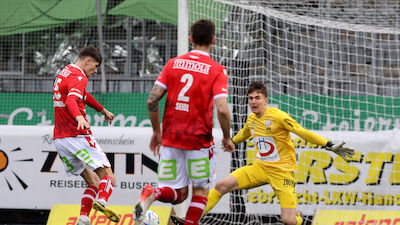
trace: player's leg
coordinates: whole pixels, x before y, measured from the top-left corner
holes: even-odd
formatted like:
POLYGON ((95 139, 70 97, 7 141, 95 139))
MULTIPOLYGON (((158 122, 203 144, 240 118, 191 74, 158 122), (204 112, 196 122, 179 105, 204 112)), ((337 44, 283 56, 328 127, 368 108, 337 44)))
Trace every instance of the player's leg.
POLYGON ((240 189, 239 188, 238 182, 237 180, 234 176, 230 175, 228 175, 228 176, 221 180, 217 182, 214 188, 209 191, 207 204, 203 214, 205 215, 207 213, 219 202, 223 195, 229 192, 240 189))
POLYGON ((110 197, 113 191, 115 183, 115 178, 112 171, 110 167, 106 167, 102 168, 100 167, 95 170, 95 171, 99 178, 101 177, 102 178, 99 183, 99 189, 98 196, 97 200, 93 202, 93 208, 103 213, 106 217, 112 221, 117 222, 119 222, 120 218, 118 214, 111 209, 112 208, 107 207, 109 197, 110 197))
POLYGON ((198 225, 200 219, 207 204, 207 197, 209 190, 208 188, 199 188, 193 187, 193 194, 185 219, 185 225, 198 225))
POLYGON ((90 225, 88 216, 90 212, 92 207, 92 203, 96 197, 99 183, 99 179, 97 175, 92 171, 86 167, 86 163, 77 157, 83 151, 81 150, 86 148, 84 146, 81 139, 73 137, 68 137, 54 140, 55 147, 60 157, 63 162, 65 169, 68 175, 81 175, 84 179, 88 185, 82 196, 81 203, 80 217, 78 223, 80 225, 90 225))
POLYGON ((81 175, 88 185, 83 194, 81 201, 81 205, 80 216, 78 224, 86 225, 90 225, 89 219, 89 215, 92 208, 93 203, 96 198, 98 192, 98 188, 100 180, 97 175, 97 174, 92 171, 86 167, 84 171, 81 174, 81 175))
POLYGON ((120 220, 120 216, 107 206, 107 202, 113 190, 115 179, 113 173, 111 169, 111 165, 104 152, 95 140, 93 136, 88 137, 79 137, 75 138, 80 142, 78 146, 80 150, 75 153, 76 158, 80 160, 86 164, 88 168, 95 172, 100 180, 98 187, 99 188, 98 195, 98 199, 94 201, 92 206, 94 209, 104 213, 105 216, 112 221, 117 222, 120 220))
POLYGON ((300 215, 296 210, 296 201, 297 199, 295 191, 295 180, 294 173, 290 171, 285 173, 284 171, 278 172, 270 171, 269 175, 270 179, 270 183, 281 204, 281 219, 283 224, 288 225, 299 225, 302 223, 302 219, 300 215))
POLYGON ((188 194, 188 185, 190 181, 186 173, 186 165, 184 158, 183 150, 169 147, 162 146, 160 152, 160 159, 158 169, 158 188, 154 189, 151 185, 146 185, 143 189, 138 202, 135 206, 133 212, 135 223, 141 224, 146 211, 155 200, 161 201, 167 203, 176 204, 180 203, 186 199, 188 194))
POLYGON ((232 172, 232 173, 222 180, 217 182, 215 186, 210 192, 208 196, 208 200, 206 208, 204 214, 208 213, 219 201, 223 195, 229 192, 237 190, 248 189, 262 185, 268 182, 263 175, 266 173, 261 167, 255 164, 239 168, 232 172))
POLYGON ((300 211, 296 211, 296 208, 281 208, 281 219, 283 224, 288 225, 301 225, 303 221, 302 216, 301 218, 301 213, 300 211))
POLYGON ((216 161, 215 147, 211 146, 210 148, 204 148, 199 150, 191 151, 185 151, 187 166, 187 172, 189 176, 192 183, 193 189, 193 194, 185 219, 185 225, 197 225, 200 219, 207 204, 207 198, 209 190, 209 187, 216 176, 215 177, 216 173, 215 169, 216 165, 215 159, 216 161))
POLYGON ((99 183, 99 189, 98 200, 102 202, 107 203, 108 200, 113 191, 115 183, 115 178, 113 173, 110 167, 108 167, 100 168, 102 167, 98 168, 95 171, 99 178, 101 178, 100 182, 99 183))

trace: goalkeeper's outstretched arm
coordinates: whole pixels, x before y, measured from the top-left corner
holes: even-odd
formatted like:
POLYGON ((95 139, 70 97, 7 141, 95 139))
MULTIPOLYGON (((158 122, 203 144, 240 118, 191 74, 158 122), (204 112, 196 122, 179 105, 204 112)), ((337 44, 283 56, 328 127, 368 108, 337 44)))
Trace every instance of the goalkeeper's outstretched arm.
POLYGON ((355 151, 352 147, 344 146, 346 144, 343 141, 337 144, 335 144, 322 137, 319 135, 301 127, 297 127, 293 132, 295 133, 305 140, 314 144, 317 144, 323 146, 326 150, 331 151, 337 154, 347 161, 349 158, 353 157, 355 151))

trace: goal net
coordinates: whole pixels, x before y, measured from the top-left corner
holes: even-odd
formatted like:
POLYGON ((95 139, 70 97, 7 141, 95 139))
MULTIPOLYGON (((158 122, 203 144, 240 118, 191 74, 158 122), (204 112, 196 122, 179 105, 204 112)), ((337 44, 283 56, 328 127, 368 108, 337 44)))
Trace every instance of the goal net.
MULTIPOLYGON (((231 101, 233 106, 233 126, 234 134, 242 128, 249 113, 246 90, 251 81, 262 81, 267 85, 270 106, 279 108, 288 113, 304 127, 336 142, 343 140, 356 148, 357 153, 349 163, 294 136, 299 169, 296 173, 297 208, 305 214, 305 224, 310 224, 318 209, 337 210, 400 210, 400 191, 394 189, 400 182, 400 148, 392 141, 399 137, 397 130, 400 125, 400 3, 394 0, 383 1, 375 0, 367 1, 317 0, 313 1, 287 0, 264 1, 260 0, 190 0, 189 5, 190 24, 199 19, 210 19, 215 22, 217 30, 217 40, 212 52, 212 57, 228 68, 231 101)), ((270 187, 266 186, 227 194, 211 212, 202 219, 202 224, 280 224, 280 206, 270 187)), ((248 142, 240 145, 232 156, 231 171, 254 161, 254 147, 248 142)), ((336 219, 344 221, 350 218, 344 217, 336 219)))

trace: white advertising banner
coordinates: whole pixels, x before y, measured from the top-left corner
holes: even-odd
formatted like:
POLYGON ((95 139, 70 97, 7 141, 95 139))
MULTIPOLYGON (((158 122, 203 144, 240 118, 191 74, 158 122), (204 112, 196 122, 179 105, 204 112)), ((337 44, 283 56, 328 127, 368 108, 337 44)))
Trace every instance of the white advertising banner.
MULTIPOLYGON (((61 161, 57 154, 52 140, 53 126, 0 126, 0 208, 50 209, 53 204, 80 204, 80 199, 86 186, 84 180, 79 176, 67 176, 61 161)), ((94 127, 92 128, 93 134, 99 144, 106 153, 114 169, 116 180, 116 186, 109 200, 109 204, 118 205, 133 205, 138 200, 142 187, 147 183, 157 186, 157 173, 158 158, 154 157, 148 146, 152 132, 151 128, 94 127)), ((231 158, 230 154, 217 149, 218 163, 217 169, 229 168, 231 158)), ((216 146, 220 147, 221 131, 217 129, 214 134, 216 146)), ((221 179, 229 173, 229 169, 225 172, 218 173, 217 179, 221 179)), ((158 203, 154 205, 166 205, 158 203)))
MULTIPOLYGON (((400 130, 367 132, 346 132, 318 131, 317 133, 337 143, 345 141, 346 145, 354 147, 356 151, 355 155, 348 163, 339 156, 305 142, 297 136, 292 136, 296 147, 297 163, 299 168, 296 172, 296 178, 297 208, 307 215, 313 215, 316 209, 347 209, 392 210, 400 210, 400 144, 400 130)), ((280 205, 270 186, 266 185, 246 191, 246 209, 248 213, 275 214, 280 214, 280 205)))
MULTIPOLYGON (((315 209, 358 209, 381 210, 400 210, 400 146, 398 142, 400 138, 400 130, 367 132, 348 132, 318 131, 317 133, 337 143, 343 141, 356 149, 356 154, 348 163, 335 154, 313 146, 293 135, 299 169, 296 174, 297 207, 307 215, 313 214, 315 209)), ((0 208, 50 209, 53 204, 79 204, 81 196, 86 186, 82 178, 78 176, 68 177, 52 143, 52 126, 0 126, 0 208)), ((137 201, 142 187, 148 183, 157 186, 157 170, 158 158, 154 157, 148 148, 149 140, 151 136, 151 128, 93 127, 93 133, 97 141, 107 154, 114 169, 117 182, 109 203, 115 205, 132 205, 137 201)), ((246 191, 244 197, 247 213, 280 214, 280 205, 268 184, 260 187, 246 191)), ((217 150, 217 181, 230 174, 231 154, 220 150, 221 130, 213 129, 217 150)), ((228 193, 221 200, 211 212, 230 212, 228 193)), ((254 155, 251 145, 248 145, 247 161, 251 162, 254 155)), ((155 205, 164 205, 159 202, 155 205)))

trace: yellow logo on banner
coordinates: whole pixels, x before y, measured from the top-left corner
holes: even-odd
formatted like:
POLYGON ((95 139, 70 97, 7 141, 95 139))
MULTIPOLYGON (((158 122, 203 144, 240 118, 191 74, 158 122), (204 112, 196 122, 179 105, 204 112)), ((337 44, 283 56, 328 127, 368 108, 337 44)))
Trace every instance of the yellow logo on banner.
MULTIPOLYGON (((46 225, 76 225, 79 218, 80 205, 68 205, 56 204, 52 206, 48 220, 46 225)), ((89 218, 92 225, 134 225, 132 214, 133 210, 133 206, 128 206, 112 205, 109 207, 120 215, 121 219, 119 223, 115 223, 107 219, 102 213, 92 210, 89 218)), ((160 225, 167 225, 168 223, 172 208, 168 206, 151 206, 150 210, 154 211, 159 217, 160 225)))
POLYGON ((399 211, 384 211, 362 210, 318 210, 313 219, 312 225, 365 225, 380 224, 391 225, 400 224, 400 215, 399 211))

